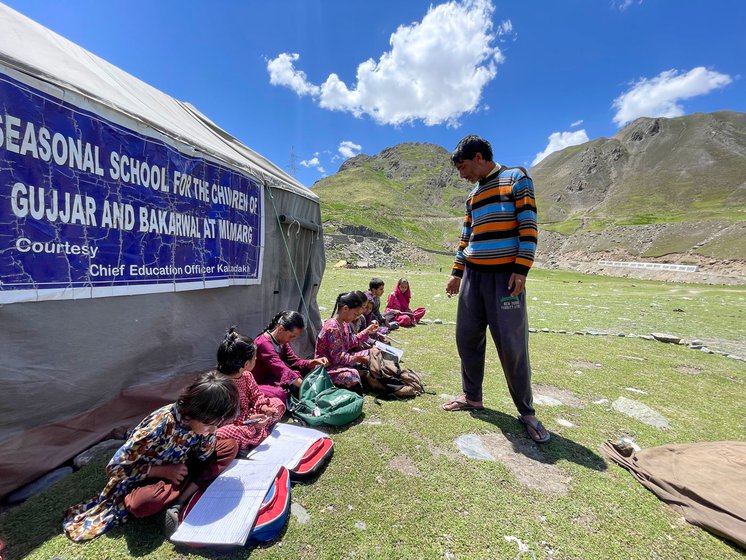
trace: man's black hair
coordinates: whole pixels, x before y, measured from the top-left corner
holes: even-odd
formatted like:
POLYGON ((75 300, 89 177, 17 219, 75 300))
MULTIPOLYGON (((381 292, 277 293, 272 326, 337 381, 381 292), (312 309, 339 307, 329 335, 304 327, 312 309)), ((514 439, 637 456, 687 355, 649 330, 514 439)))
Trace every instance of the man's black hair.
POLYGON ((369 283, 369 287, 371 291, 376 289, 382 286, 384 286, 384 280, 378 277, 372 277, 369 283))
POLYGON ((455 166, 465 160, 472 160, 480 152, 483 159, 489 162, 493 161, 493 154, 491 146, 487 140, 475 135, 470 135, 465 137, 461 140, 452 154, 451 161, 455 166))

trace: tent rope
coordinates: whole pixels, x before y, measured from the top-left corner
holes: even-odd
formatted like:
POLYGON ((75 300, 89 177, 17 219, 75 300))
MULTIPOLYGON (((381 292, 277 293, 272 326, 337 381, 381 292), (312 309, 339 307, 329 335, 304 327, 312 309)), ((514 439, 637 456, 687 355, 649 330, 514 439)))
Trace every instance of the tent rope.
MULTIPOLYGON (((306 322, 312 332, 314 340, 318 334, 310 318, 310 313, 299 282, 297 273, 290 250, 282 230, 282 223, 275 202, 270 185, 265 182, 265 188, 271 201, 279 230, 280 230, 286 252, 293 274, 294 279, 299 293, 305 314, 306 322)), ((300 232, 300 224, 298 224, 298 235, 300 232)), ((290 235, 290 231, 288 231, 288 235, 290 235)))

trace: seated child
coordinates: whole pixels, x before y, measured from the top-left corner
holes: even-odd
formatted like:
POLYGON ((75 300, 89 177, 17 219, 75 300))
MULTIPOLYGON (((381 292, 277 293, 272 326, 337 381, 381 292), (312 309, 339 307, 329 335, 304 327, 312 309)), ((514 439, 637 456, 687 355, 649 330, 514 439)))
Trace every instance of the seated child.
POLYGON ((285 404, 291 388, 300 388, 303 376, 319 365, 328 366, 328 361, 324 358, 306 360, 299 358, 289 344, 304 332, 305 322, 303 315, 294 311, 285 311, 277 314, 262 334, 256 337, 254 341, 257 346, 257 360, 252 372, 260 388, 267 396, 279 398, 285 404))
MULTIPOLYGON (((367 291, 363 293, 367 299, 363 306, 363 313, 355 320, 350 322, 350 326, 354 334, 358 335, 361 332, 366 328, 376 322, 373 317, 372 310, 373 305, 372 301, 373 297, 371 292, 367 291)), ((372 348, 377 340, 379 340, 387 344, 391 341, 383 335, 388 334, 389 330, 385 327, 379 325, 376 333, 369 335, 368 340, 361 340, 359 345, 361 349, 372 348)))
POLYGON ((251 372, 256 362, 256 346, 251 339, 236 332, 235 327, 231 327, 217 351, 218 371, 232 380, 238 388, 240 405, 239 413, 230 423, 217 429, 217 440, 229 439, 237 441, 242 452, 257 445, 268 436, 274 424, 280 420, 285 412, 285 406, 280 399, 267 396, 261 392, 251 372))
POLYGON ((126 521, 130 514, 139 517, 151 516, 168 507, 163 523, 164 534, 169 537, 177 528, 179 508, 200 488, 206 488, 236 457, 238 446, 234 440, 215 441, 217 426, 234 418, 239 408, 239 395, 234 383, 213 371, 201 376, 182 393, 176 402, 155 410, 143 420, 131 431, 127 440, 113 456, 105 469, 109 479, 100 495, 65 510, 62 528, 71 540, 79 542, 91 539, 126 521))
POLYGON ((373 305, 371 310, 372 318, 378 322, 380 326, 392 331, 396 329, 400 326, 393 320, 394 314, 383 315, 380 311, 380 298, 383 294, 385 289, 385 283, 381 278, 373 277, 369 283, 369 291, 373 297, 372 301, 373 305))
POLYGON ((411 291, 407 279, 402 278, 398 281, 393 293, 389 296, 386 310, 386 314, 393 313, 395 321, 402 327, 415 327, 424 316, 426 312, 425 308, 421 307, 413 310, 409 307, 411 296, 411 291))
POLYGON ((370 335, 378 331, 377 321, 367 327, 357 334, 353 333, 349 323, 357 318, 362 313, 364 302, 368 300, 363 293, 359 291, 345 293, 339 294, 335 303, 331 318, 325 321, 317 339, 315 356, 319 358, 327 358, 329 363, 328 372, 332 381, 339 386, 350 388, 362 387, 359 370, 355 369, 356 365, 367 366, 369 350, 360 347, 362 341, 367 340, 370 335))

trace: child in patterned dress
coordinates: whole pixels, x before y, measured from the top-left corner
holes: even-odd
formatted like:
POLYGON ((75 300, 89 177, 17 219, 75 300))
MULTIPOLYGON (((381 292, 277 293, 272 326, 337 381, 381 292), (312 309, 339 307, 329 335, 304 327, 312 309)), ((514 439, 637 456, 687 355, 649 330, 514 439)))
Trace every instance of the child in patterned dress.
POLYGON ((231 327, 217 351, 218 371, 234 382, 239 391, 240 407, 239 413, 231 423, 220 427, 217 431, 217 438, 237 440, 241 453, 257 445, 268 436, 274 424, 280 420, 285 412, 285 406, 280 398, 266 396, 260 389, 251 372, 256 363, 257 346, 252 339, 236 332, 235 327, 231 327))
POLYGON ((237 442, 230 440, 217 441, 215 433, 219 425, 234 418, 239 408, 239 395, 234 383, 214 371, 201 376, 180 395, 176 403, 167 405, 152 412, 131 431, 127 440, 111 459, 106 468, 109 481, 99 495, 66 510, 62 525, 66 534, 71 540, 79 542, 91 539, 126 521, 130 514, 139 517, 151 516, 168 507, 163 522, 165 536, 170 536, 176 529, 180 507, 200 488, 205 488, 233 461, 238 451, 237 442))
POLYGON ((362 343, 378 332, 378 325, 377 320, 355 335, 349 323, 355 320, 362 314, 364 303, 368 300, 362 291, 352 292, 339 294, 335 303, 331 318, 325 321, 317 338, 315 354, 317 358, 327 358, 329 362, 328 372, 331 379, 335 385, 353 389, 362 388, 360 373, 355 367, 359 365, 364 367, 368 365, 369 348, 362 349, 362 343))

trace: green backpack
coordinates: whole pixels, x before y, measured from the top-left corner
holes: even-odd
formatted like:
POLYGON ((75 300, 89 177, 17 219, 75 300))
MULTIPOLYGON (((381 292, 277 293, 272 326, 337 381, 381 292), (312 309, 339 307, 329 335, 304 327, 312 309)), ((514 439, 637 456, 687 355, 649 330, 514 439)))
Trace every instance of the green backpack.
POLYGON ((311 426, 326 424, 334 426, 341 426, 349 423, 356 419, 362 414, 363 402, 363 396, 346 389, 336 387, 332 382, 324 366, 319 366, 311 372, 303 379, 299 392, 299 399, 290 395, 288 408, 292 415, 311 426))

